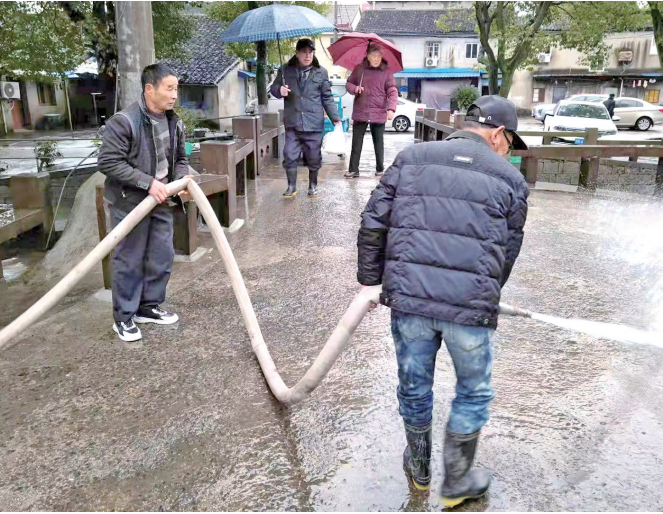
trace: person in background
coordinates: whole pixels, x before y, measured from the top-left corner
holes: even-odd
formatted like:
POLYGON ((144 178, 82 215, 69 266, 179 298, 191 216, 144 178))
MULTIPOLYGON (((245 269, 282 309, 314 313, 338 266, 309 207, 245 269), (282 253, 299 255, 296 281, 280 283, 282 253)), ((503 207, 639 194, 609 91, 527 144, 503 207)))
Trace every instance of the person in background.
POLYGON ((441 494, 444 505, 450 507, 485 494, 490 484, 490 474, 485 470, 471 470, 481 429, 488 419, 488 408, 495 394, 491 386, 494 334, 497 326, 501 291, 508 279, 522 245, 527 211, 528 187, 521 173, 505 157, 511 150, 528 148, 517 134, 518 120, 515 105, 500 96, 483 96, 469 108, 463 129, 452 134, 443 141, 413 145, 399 153, 372 194, 363 213, 358 238, 358 280, 362 286, 382 285, 381 303, 392 309, 391 328, 395 345, 399 380, 397 395, 407 441, 403 462, 408 479, 416 490, 430 489, 431 471, 433 389, 436 355, 444 340, 454 365, 457 382, 443 448, 445 476, 441 494))
POLYGON ((611 119, 614 115, 614 111, 616 103, 614 99, 616 94, 612 93, 611 92, 608 99, 606 99, 603 103, 607 109, 610 117, 611 119))
POLYGON ((359 176, 359 164, 366 128, 370 125, 376 160, 376 176, 382 175, 384 171, 384 134, 386 120, 393 120, 398 102, 398 90, 392 73, 388 68, 388 63, 383 59, 381 47, 370 43, 365 61, 358 65, 352 73, 346 83, 346 88, 349 93, 355 95, 353 107, 353 132, 351 153, 348 172, 343 176, 347 178, 355 178, 359 176))
POLYGON ((284 151, 284 163, 288 184, 284 197, 291 198, 296 195, 297 167, 302 152, 309 171, 309 183, 308 196, 313 197, 318 195, 317 185, 318 172, 322 164, 322 156, 321 151, 324 127, 324 111, 336 126, 342 122, 331 91, 331 86, 326 68, 321 67, 315 55, 315 46, 311 39, 300 39, 296 45, 296 53, 287 64, 281 67, 270 89, 271 94, 276 98, 284 98, 284 125, 286 129, 284 151))
POLYGON ((137 341, 143 336, 135 323, 173 324, 179 320, 177 314, 164 311, 159 305, 164 302, 174 257, 173 238, 173 209, 167 202, 166 183, 191 176, 185 151, 185 127, 173 110, 178 94, 178 80, 173 71, 161 63, 146 66, 141 75, 142 93, 138 101, 111 117, 106 124, 98 159, 98 170, 105 175, 105 199, 110 205, 111 224, 114 228, 149 194, 159 203, 115 248, 112 259, 112 293, 114 322, 113 329, 122 341, 137 341))

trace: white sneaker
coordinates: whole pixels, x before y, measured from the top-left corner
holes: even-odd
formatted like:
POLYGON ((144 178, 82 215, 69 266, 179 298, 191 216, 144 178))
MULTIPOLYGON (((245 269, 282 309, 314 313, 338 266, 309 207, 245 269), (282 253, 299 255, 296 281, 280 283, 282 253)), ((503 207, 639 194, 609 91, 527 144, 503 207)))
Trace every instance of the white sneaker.
POLYGON ((124 322, 115 322, 112 329, 116 332, 121 340, 127 342, 131 342, 139 340, 143 337, 138 327, 134 323, 133 319, 128 320, 130 321, 124 322))
POLYGON ((153 323, 166 325, 175 323, 179 320, 177 314, 168 312, 162 309, 158 306, 154 307, 148 308, 139 308, 139 311, 134 315, 133 320, 137 323, 153 323))

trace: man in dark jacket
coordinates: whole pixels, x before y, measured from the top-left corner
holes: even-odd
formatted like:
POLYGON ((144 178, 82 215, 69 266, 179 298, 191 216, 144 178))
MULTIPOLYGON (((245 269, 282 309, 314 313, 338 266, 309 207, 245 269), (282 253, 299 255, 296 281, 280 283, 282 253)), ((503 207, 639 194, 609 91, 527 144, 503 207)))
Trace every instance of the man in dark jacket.
POLYGON ((324 127, 324 110, 335 125, 340 124, 341 120, 331 92, 331 86, 326 68, 321 67, 314 55, 315 49, 313 41, 309 39, 302 39, 297 42, 295 55, 286 65, 281 67, 270 89, 271 94, 276 98, 284 98, 284 125, 286 130, 284 151, 285 167, 288 183, 288 187, 283 196, 290 199, 296 195, 297 166, 302 151, 309 169, 309 197, 317 196, 317 179, 322 159, 321 150, 324 127))
POLYGON ((150 194, 160 203, 114 249, 112 261, 112 290, 114 323, 113 329, 123 341, 135 341, 143 337, 134 322, 143 323, 171 324, 178 320, 178 315, 161 310, 160 305, 164 300, 174 256, 173 241, 173 215, 171 206, 166 203, 167 198, 166 183, 188 176, 188 161, 185 154, 185 136, 183 123, 172 110, 177 99, 178 81, 174 73, 164 64, 153 64, 144 69, 141 76, 143 92, 139 101, 113 116, 107 122, 98 159, 99 170, 106 175, 105 196, 110 205, 111 222, 114 227, 122 221, 130 211, 150 194))
POLYGON ((392 309, 392 329, 398 364, 399 385, 397 393, 408 444, 404 454, 404 468, 412 485, 418 490, 428 490, 430 486, 431 429, 433 400, 432 390, 436 356, 443 339, 455 365, 457 384, 444 444, 445 479, 441 493, 446 506, 456 505, 467 499, 482 496, 490 485, 490 475, 485 471, 471 470, 480 430, 488 419, 488 408, 494 394, 490 381, 493 357, 493 338, 497 323, 500 295, 521 248, 527 209, 528 188, 522 175, 503 157, 512 149, 527 148, 517 133, 516 108, 507 100, 498 96, 484 96, 470 107, 464 128, 441 141, 414 145, 400 152, 373 193, 363 213, 358 239, 358 280, 364 286, 383 284, 381 302, 392 309))
POLYGON ((611 118, 614 116, 614 111, 616 103, 614 99, 615 95, 614 94, 610 94, 608 99, 606 99, 603 103, 607 109, 609 114, 611 118))

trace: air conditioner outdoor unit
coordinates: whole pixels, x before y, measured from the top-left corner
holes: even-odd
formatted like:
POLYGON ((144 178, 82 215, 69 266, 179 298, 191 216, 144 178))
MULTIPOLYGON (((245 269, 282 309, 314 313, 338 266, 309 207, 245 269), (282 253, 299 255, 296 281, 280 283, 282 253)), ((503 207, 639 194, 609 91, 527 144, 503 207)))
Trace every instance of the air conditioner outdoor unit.
POLYGON ((618 59, 619 63, 623 63, 627 64, 633 61, 633 52, 631 51, 620 51, 618 55, 618 59))
POLYGON ((538 56, 538 62, 542 64, 545 63, 550 63, 551 59, 551 54, 549 53, 539 53, 538 56))
POLYGON ((18 82, 6 82, 0 81, 0 98, 9 100, 20 99, 19 84, 18 82))
POLYGON ((439 62, 439 58, 437 57, 427 57, 425 61, 425 66, 429 68, 437 67, 439 62))

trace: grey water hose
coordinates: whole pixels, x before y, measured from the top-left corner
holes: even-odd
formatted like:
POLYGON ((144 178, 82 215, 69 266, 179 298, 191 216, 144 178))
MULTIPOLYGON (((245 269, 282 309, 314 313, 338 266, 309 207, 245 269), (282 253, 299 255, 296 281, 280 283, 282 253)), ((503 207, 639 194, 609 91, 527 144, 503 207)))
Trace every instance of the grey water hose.
MULTIPOLYGON (((186 189, 196 203, 211 232, 225 266, 250 337, 252 348, 257 357, 263 373, 274 396, 283 403, 292 405, 306 398, 323 380, 340 354, 349 342, 355 330, 372 305, 378 302, 381 286, 374 286, 362 289, 353 300, 311 367, 293 388, 288 388, 280 377, 263 337, 249 296, 240 272, 222 228, 207 198, 195 181, 190 179, 182 179, 166 185, 168 194, 172 195, 186 189)), ((35 322, 56 304, 136 226, 156 205, 156 200, 149 195, 119 223, 90 253, 51 290, 9 325, 0 331, 0 350, 20 333, 35 322)), ((504 314, 524 315, 525 311, 506 305, 504 314)))

